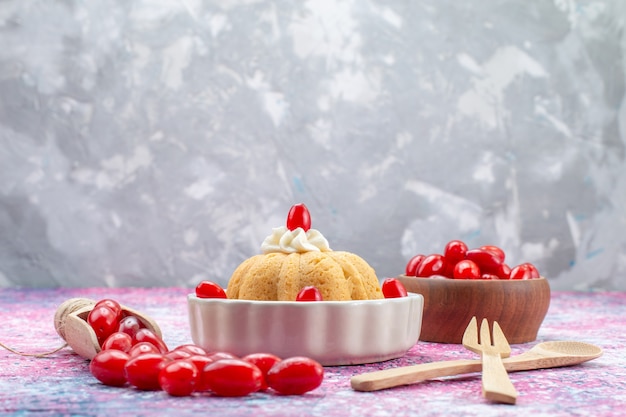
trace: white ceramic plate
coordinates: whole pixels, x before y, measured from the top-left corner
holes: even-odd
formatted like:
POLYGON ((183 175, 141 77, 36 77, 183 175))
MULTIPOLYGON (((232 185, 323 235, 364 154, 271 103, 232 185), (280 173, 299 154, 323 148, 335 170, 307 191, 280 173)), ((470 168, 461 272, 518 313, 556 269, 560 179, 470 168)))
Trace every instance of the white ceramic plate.
POLYGON ((417 342, 420 334, 424 299, 420 294, 409 293, 408 297, 378 300, 302 302, 288 301, 259 301, 199 298, 192 294, 188 294, 188 308, 192 341, 208 351, 225 351, 241 357, 251 353, 271 353, 283 358, 294 356, 306 356, 316 360, 325 366, 359 364, 378 362, 401 357, 417 342))

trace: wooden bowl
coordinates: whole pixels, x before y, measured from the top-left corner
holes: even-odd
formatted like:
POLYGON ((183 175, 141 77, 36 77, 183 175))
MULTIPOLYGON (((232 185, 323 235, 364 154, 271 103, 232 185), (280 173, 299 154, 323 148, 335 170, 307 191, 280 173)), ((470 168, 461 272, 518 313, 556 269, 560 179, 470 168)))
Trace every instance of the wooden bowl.
POLYGON ((510 344, 526 343, 536 340, 537 333, 549 308, 550 298, 550 287, 548 281, 544 278, 524 280, 461 280, 435 277, 427 278, 419 278, 402 275, 398 277, 408 291, 424 295, 424 304, 420 340, 431 342, 460 344, 465 329, 473 316, 477 317, 479 323, 485 318, 498 322, 510 344))

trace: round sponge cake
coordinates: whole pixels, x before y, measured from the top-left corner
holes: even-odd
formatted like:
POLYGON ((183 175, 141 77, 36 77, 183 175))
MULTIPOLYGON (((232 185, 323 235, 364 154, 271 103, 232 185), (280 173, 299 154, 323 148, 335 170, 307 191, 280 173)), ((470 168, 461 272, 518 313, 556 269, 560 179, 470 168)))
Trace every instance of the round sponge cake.
POLYGON ((299 253, 289 253, 275 252, 257 255, 247 259, 236 268, 231 277, 227 289, 228 298, 235 299, 278 301, 295 301, 298 293, 303 287, 312 286, 317 288, 325 301, 341 301, 375 299, 384 298, 374 270, 366 261, 353 253, 341 251, 312 251, 299 253))

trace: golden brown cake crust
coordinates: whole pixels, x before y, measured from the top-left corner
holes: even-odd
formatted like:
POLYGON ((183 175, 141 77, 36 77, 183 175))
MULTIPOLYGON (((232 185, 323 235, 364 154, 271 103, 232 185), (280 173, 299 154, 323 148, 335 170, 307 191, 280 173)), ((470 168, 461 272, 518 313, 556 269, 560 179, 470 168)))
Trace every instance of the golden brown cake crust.
POLYGON ((232 275, 228 284, 227 291, 228 297, 234 299, 239 299, 239 289, 241 285, 242 280, 248 275, 248 271, 252 265, 265 255, 257 255, 243 261, 235 270, 232 275))
POLYGON ((265 300, 294 301, 299 291, 306 286, 315 286, 321 293, 323 300, 341 301, 371 299, 382 299, 383 295, 375 272, 363 259, 352 253, 339 251, 312 252, 284 254, 279 252, 253 256, 238 266, 231 277, 227 289, 228 298, 256 300, 265 300))

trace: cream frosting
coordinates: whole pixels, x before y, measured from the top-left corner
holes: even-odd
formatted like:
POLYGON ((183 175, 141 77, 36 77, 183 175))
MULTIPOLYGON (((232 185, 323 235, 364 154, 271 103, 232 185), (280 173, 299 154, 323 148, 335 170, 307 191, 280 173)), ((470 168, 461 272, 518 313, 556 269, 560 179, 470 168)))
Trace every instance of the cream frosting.
POLYGON ((273 233, 265 238, 261 246, 262 252, 266 254, 274 252, 291 253, 299 253, 312 251, 321 252, 331 251, 328 242, 322 234, 317 229, 309 229, 306 233, 300 226, 294 230, 290 230, 284 226, 271 229, 273 233))

